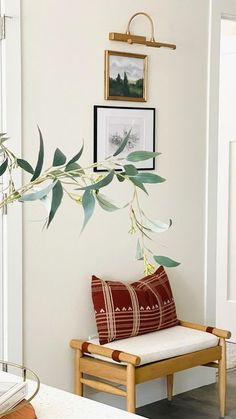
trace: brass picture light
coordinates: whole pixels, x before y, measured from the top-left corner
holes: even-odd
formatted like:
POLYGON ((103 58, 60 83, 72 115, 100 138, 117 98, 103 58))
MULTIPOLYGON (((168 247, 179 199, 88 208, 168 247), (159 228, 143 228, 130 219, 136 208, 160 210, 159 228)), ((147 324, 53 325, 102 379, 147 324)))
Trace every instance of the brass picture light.
POLYGON ((155 41, 154 32, 154 26, 152 18, 145 12, 138 12, 131 16, 129 20, 126 31, 125 33, 121 33, 111 32, 109 34, 109 40, 116 41, 126 42, 130 44, 136 43, 137 44, 142 44, 151 47, 159 48, 163 47, 172 49, 176 49, 176 45, 167 43, 157 42, 155 41), (151 26, 151 35, 150 39, 148 39, 144 36, 136 35, 130 33, 130 26, 133 19, 138 15, 142 15, 146 17, 149 21, 151 26))

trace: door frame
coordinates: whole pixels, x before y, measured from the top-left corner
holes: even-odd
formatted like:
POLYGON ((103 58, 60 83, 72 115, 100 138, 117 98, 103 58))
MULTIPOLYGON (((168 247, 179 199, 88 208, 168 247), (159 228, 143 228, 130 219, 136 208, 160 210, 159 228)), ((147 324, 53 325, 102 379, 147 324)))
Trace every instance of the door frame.
POLYGON ((205 262, 205 316, 205 323, 215 325, 216 319, 216 303, 217 281, 217 209, 218 199, 217 195, 218 177, 218 146, 219 124, 219 98, 220 66, 220 52, 221 18, 235 18, 234 9, 235 11, 235 0, 210 0, 209 25, 209 40, 208 67, 207 118, 208 122, 207 131, 207 154, 206 187, 206 209, 205 262))
MULTIPOLYGON (((21 205, 17 204, 8 206, 7 221, 7 228, 6 253, 3 280, 2 288, 3 326, 2 336, 3 340, 3 359, 22 364, 23 354, 23 331, 22 310, 23 308, 22 299, 22 210, 21 205)), ((3 59, 4 63, 3 68, 2 82, 3 90, 3 101, 2 106, 3 110, 2 127, 10 138, 9 142, 11 148, 17 156, 21 156, 21 59, 21 17, 20 0, 1 0, 1 13, 6 15, 6 39, 1 41, 3 59)), ((22 179, 20 172, 13 176, 17 184, 21 184, 22 179)))

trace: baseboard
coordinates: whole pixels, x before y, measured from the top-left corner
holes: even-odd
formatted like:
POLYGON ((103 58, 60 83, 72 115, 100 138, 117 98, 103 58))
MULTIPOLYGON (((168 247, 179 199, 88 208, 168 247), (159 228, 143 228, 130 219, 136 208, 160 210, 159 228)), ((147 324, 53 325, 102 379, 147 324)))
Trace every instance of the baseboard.
MULTIPOLYGON (((174 393, 175 395, 206 385, 216 382, 216 373, 214 369, 203 367, 197 367, 182 372, 176 373, 174 379, 174 393)), ((139 407, 166 398, 166 381, 164 377, 160 379, 151 381, 137 386, 137 407, 139 407)), ((86 387, 85 392, 85 396, 93 400, 97 401, 122 409, 126 409, 124 397, 119 397, 104 393, 98 392, 86 387)))

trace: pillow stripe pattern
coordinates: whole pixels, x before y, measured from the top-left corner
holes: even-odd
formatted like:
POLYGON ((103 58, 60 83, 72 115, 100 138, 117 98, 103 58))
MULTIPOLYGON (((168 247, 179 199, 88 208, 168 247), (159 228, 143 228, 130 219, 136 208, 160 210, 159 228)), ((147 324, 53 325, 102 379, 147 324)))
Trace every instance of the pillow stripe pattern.
POLYGON ((105 281, 100 279, 95 276, 92 277, 92 296, 100 344, 108 343, 114 340, 118 340, 151 332, 178 325, 179 322, 177 318, 175 304, 169 281, 166 272, 162 266, 157 269, 155 273, 132 283, 126 283, 115 281, 105 281))

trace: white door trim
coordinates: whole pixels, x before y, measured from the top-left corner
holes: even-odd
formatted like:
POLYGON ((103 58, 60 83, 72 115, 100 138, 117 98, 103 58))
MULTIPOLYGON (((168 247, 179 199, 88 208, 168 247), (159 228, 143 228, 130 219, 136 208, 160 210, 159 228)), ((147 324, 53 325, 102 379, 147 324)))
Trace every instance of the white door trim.
MULTIPOLYGON (((3 353, 4 359, 18 363, 22 363, 22 343, 23 339, 22 334, 22 210, 20 204, 13 204, 8 206, 7 225, 6 262, 4 271, 5 273, 3 280, 3 294, 4 300, 3 304, 4 326, 4 342, 3 353)), ((2 13, 11 18, 6 18, 6 39, 1 41, 4 55, 4 61, 3 88, 5 85, 5 92, 3 92, 3 128, 10 138, 9 144, 17 156, 21 156, 21 61, 20 0, 1 0, 2 13)), ((14 178, 17 184, 21 184, 21 174, 18 173, 14 178)))
POLYGON ((205 265, 205 322, 214 325, 216 321, 216 280, 217 272, 216 268, 217 264, 217 188, 218 166, 218 136, 219 114, 219 82, 220 60, 220 46, 221 24, 221 17, 230 18, 235 17, 235 0, 210 0, 210 13, 209 36, 209 60, 208 83, 208 139, 207 152, 206 207, 206 228, 205 265))

